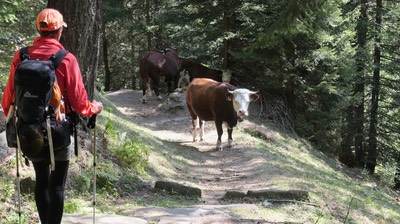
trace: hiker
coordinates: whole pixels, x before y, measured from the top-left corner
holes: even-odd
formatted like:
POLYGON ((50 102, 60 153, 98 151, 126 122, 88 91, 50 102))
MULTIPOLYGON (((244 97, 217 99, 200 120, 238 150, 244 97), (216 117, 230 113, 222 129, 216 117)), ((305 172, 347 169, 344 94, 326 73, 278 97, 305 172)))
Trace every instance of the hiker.
MULTIPOLYGON (((40 220, 42 224, 57 224, 61 223, 63 213, 64 201, 64 190, 68 171, 70 155, 73 154, 73 147, 69 146, 55 153, 55 171, 50 171, 48 155, 43 158, 27 158, 32 162, 36 176, 35 199, 40 220)), ((56 71, 56 78, 65 102, 70 105, 64 107, 67 115, 72 110, 81 115, 88 117, 100 113, 103 108, 102 103, 97 101, 90 102, 82 80, 82 76, 80 70, 77 59, 72 53, 68 53, 61 62, 56 71)), ((56 54, 59 50, 64 48, 59 42, 63 29, 68 25, 64 22, 62 14, 54 9, 46 8, 37 15, 36 22, 36 27, 40 36, 34 39, 33 45, 28 47, 28 54, 31 60, 48 60, 52 54, 56 54)), ((15 53, 13 58, 8 81, 3 94, 2 102, 3 112, 7 117, 11 105, 15 99, 14 92, 14 74, 18 66, 21 62, 19 49, 15 53)))

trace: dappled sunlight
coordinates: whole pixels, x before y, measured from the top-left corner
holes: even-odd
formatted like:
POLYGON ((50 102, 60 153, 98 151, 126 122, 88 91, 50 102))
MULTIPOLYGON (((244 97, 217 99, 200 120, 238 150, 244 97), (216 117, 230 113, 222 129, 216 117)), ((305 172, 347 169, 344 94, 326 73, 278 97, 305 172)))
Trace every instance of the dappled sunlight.
MULTIPOLYGON (((161 110, 159 106, 162 102, 156 101, 150 101, 146 104, 139 103, 137 93, 132 92, 122 92, 113 96, 121 102, 115 109, 124 116, 105 113, 106 117, 130 132, 130 136, 144 142, 152 148, 147 171, 150 175, 148 181, 167 180, 200 188, 202 192, 202 199, 206 203, 218 203, 227 191, 234 191, 245 192, 251 190, 303 190, 308 192, 311 205, 293 204, 274 204, 268 208, 261 206, 257 213, 243 211, 241 218, 266 218, 271 221, 280 222, 287 221, 313 223, 318 219, 322 223, 342 223, 336 220, 343 220, 349 211, 349 220, 362 220, 362 223, 372 223, 376 221, 400 218, 399 209, 386 201, 391 201, 391 196, 375 190, 376 185, 366 178, 353 178, 349 173, 343 172, 344 168, 338 163, 322 153, 315 150, 305 141, 289 134, 268 129, 268 125, 255 123, 249 120, 239 123, 233 132, 233 137, 237 144, 235 148, 227 148, 227 133, 225 127, 222 139, 224 149, 216 152, 217 133, 213 122, 206 122, 204 140, 193 143, 192 126, 191 121, 186 110, 168 111, 161 110)), ((265 202, 261 199, 256 199, 252 202, 260 206, 265 202)))

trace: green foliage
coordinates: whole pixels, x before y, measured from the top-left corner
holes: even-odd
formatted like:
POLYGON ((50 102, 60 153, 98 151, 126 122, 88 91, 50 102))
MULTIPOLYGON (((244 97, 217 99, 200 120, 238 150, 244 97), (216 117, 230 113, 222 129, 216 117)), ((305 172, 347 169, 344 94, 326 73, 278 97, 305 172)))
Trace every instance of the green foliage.
POLYGON ((96 175, 97 186, 101 191, 102 192, 112 193, 112 194, 116 193, 116 183, 118 182, 119 178, 119 174, 116 174, 115 171, 118 170, 114 167, 110 166, 104 166, 104 163, 102 168, 101 166, 100 166, 96 175))
POLYGON ((137 140, 129 139, 126 132, 121 133, 117 134, 116 130, 114 128, 111 120, 106 121, 106 130, 107 136, 111 138, 110 141, 110 150, 124 167, 129 170, 133 170, 142 174, 144 174, 147 166, 147 162, 150 151, 150 148, 146 145, 143 144, 137 140))
MULTIPOLYGON (((5 216, 5 221, 8 223, 19 223, 19 217, 17 212, 11 214, 6 217, 5 216)), ((29 223, 26 221, 28 221, 26 216, 24 215, 26 214, 22 214, 21 217, 21 223, 29 223)))
MULTIPOLYGON (((366 87, 364 93, 354 95, 353 88, 357 80, 356 43, 356 28, 359 17, 359 1, 221 1, 178 0, 168 1, 109 1, 103 1, 104 36, 108 39, 108 60, 111 72, 111 91, 123 88, 137 88, 140 80, 138 62, 142 53, 149 47, 155 50, 161 50, 167 47, 176 48, 180 56, 193 58, 214 68, 222 67, 225 40, 229 40, 229 67, 234 73, 232 84, 260 91, 263 105, 267 105, 262 113, 267 118, 307 139, 320 150, 336 155, 340 149, 344 109, 353 104, 364 97, 366 113, 364 135, 367 136, 370 95, 371 89, 370 83, 373 70, 373 47, 375 2, 371 2, 368 13, 371 23, 366 24, 368 28, 368 43, 363 51, 359 51, 358 56, 365 60, 366 66, 365 75, 366 87), (224 28, 224 14, 228 16, 228 25, 224 28), (148 37, 151 43, 148 47, 148 37)), ((396 155, 400 152, 399 131, 399 79, 400 75, 398 45, 399 30, 395 25, 400 17, 399 3, 385 1, 383 29, 380 36, 382 51, 380 100, 378 113, 379 149, 379 162, 381 166, 376 170, 386 179, 391 179, 390 173, 396 165, 396 155)), ((21 46, 31 42, 36 33, 33 24, 34 18, 39 9, 45 6, 46 1, 18 1, 1 1, 0 7, 0 90, 5 85, 13 52, 21 46)), ((145 169, 149 148, 125 133, 120 134, 113 126, 113 122, 109 120, 106 125, 107 135, 111 136, 109 142, 109 149, 125 168, 141 172, 145 169)), ((104 69, 101 65, 98 77, 100 89, 104 78, 104 69)), ((82 178, 82 186, 87 188, 87 180, 82 178)))
POLYGON ((117 186, 119 192, 129 192, 127 193, 135 192, 136 185, 140 183, 142 181, 136 176, 132 176, 129 174, 123 174, 119 180, 117 186))
POLYGON ((9 24, 17 21, 17 16, 16 18, 15 11, 19 8, 21 8, 21 2, 23 1, 17 1, 13 0, 15 1, 1 1, 0 4, 0 24, 9 24))
POLYGON ((73 199, 69 201, 67 200, 65 203, 64 208, 64 212, 67 213, 72 214, 77 213, 81 210, 84 205, 84 201, 81 199, 73 199))
POLYGON ((144 144, 137 141, 132 140, 128 140, 114 150, 114 152, 117 158, 121 163, 123 166, 128 167, 135 170, 140 173, 144 174, 145 173, 145 169, 147 166, 147 162, 150 151, 149 147, 144 144))
MULTIPOLYGON (((0 1, 0 90, 3 90, 7 80, 8 80, 9 70, 14 52, 21 47, 32 43, 34 37, 37 33, 34 24, 36 14, 46 6, 47 2, 42 0, 38 1, 34 0, 7 0, 5 1, 0 1)), ((3 91, 0 91, 1 95, 3 91)))
POLYGON ((74 188, 78 190, 79 193, 85 193, 90 192, 92 180, 92 176, 89 174, 85 172, 81 172, 79 176, 78 175, 74 182, 76 183, 76 186, 74 188))
POLYGON ((11 167, 10 168, 10 163, 14 161, 15 163, 15 160, 11 160, 8 164, 4 164, 1 168, 0 166, 0 192, 2 192, 2 194, 0 196, 0 204, 10 202, 13 196, 16 192, 15 184, 13 179, 8 176, 8 171, 11 167))
POLYGON ((15 193, 15 186, 13 181, 5 179, 3 181, 3 178, 0 182, 0 190, 2 193, 2 195, 0 199, 2 202, 6 202, 10 200, 11 196, 15 193))
POLYGON ((164 198, 161 200, 156 200, 154 201, 155 205, 156 206, 168 208, 176 208, 186 205, 184 204, 188 202, 186 201, 193 201, 196 199, 185 196, 178 195, 173 198, 164 198))
POLYGON ((117 134, 116 130, 114 128, 113 123, 111 119, 108 119, 106 123, 105 128, 107 135, 108 135, 113 138, 115 138, 117 134))
POLYGON ((124 8, 125 1, 121 0, 103 0, 102 3, 101 7, 102 7, 103 16, 102 18, 104 23, 112 22, 119 19, 119 20, 123 21, 125 19, 129 16, 129 12, 127 8, 125 6, 124 8))

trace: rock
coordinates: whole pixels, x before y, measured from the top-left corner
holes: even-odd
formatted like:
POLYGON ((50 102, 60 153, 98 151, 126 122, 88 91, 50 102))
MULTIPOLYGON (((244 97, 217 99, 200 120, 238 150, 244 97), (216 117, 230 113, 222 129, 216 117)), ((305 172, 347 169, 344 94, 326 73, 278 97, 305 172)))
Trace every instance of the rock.
POLYGON ((247 196, 252 197, 261 197, 268 200, 268 199, 277 200, 285 200, 304 201, 309 201, 309 195, 307 191, 299 190, 286 190, 288 191, 282 190, 278 190, 264 189, 262 190, 250 190, 247 192, 247 196))
POLYGON ((185 109, 186 105, 185 97, 183 93, 181 92, 174 92, 170 94, 169 95, 166 101, 160 105, 160 108, 167 112, 178 110, 182 110, 185 109))
POLYGON ((225 199, 229 199, 242 198, 246 196, 247 194, 247 192, 239 191, 227 191, 224 196, 223 198, 225 199))
POLYGON ((174 93, 170 93, 168 97, 168 99, 170 99, 172 101, 178 102, 182 102, 183 100, 183 94, 180 92, 172 92, 174 93))
POLYGON ((202 194, 201 189, 184 185, 182 184, 172 182, 164 181, 157 181, 154 188, 161 189, 173 194, 177 194, 185 196, 196 197, 197 197, 201 198, 202 194))
POLYGON ((252 204, 231 204, 229 205, 196 205, 191 207, 175 208, 148 207, 142 208, 132 208, 122 211, 122 214, 126 215, 133 216, 147 220, 149 223, 166 224, 175 224, 180 223, 184 224, 188 223, 199 224, 207 223, 224 224, 239 224, 268 223, 266 222, 259 222, 256 220, 243 220, 239 218, 243 216, 243 213, 250 214, 256 214, 261 212, 259 206, 252 204))
POLYGON ((30 177, 26 177, 28 178, 21 179, 20 182, 20 186, 21 194, 32 194, 34 193, 36 181, 30 177))
POLYGON ((0 161, 4 161, 3 160, 8 154, 8 148, 6 138, 5 132, 0 132, 0 161))
POLYGON ((5 130, 5 128, 6 124, 5 126, 6 120, 6 118, 3 112, 3 109, 0 105, 0 132, 6 131, 5 130))
MULTIPOLYGON (((146 220, 138 218, 124 216, 116 215, 100 214, 96 214, 95 217, 95 223, 100 224, 117 224, 115 223, 122 224, 145 224, 149 223, 146 220)), ((94 223, 93 220, 93 214, 64 214, 62 222, 62 224, 90 224, 94 223)))

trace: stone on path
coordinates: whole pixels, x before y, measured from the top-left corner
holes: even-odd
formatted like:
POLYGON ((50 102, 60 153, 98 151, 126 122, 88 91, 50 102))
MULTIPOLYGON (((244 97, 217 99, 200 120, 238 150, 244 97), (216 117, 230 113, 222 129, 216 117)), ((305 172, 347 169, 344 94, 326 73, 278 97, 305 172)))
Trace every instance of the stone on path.
MULTIPOLYGON (((149 223, 146 220, 138 218, 123 216, 118 215, 96 214, 95 219, 96 217, 96 224, 145 224, 149 223)), ((92 224, 93 222, 93 214, 64 214, 63 219, 61 223, 64 224, 92 224)))
POLYGON ((201 205, 183 208, 167 208, 155 207, 133 208, 123 211, 123 214, 130 215, 141 218, 146 219, 149 223, 166 224, 236 224, 241 223, 239 224, 256 223, 254 222, 246 222, 238 218, 243 215, 242 212, 249 213, 255 213, 259 212, 259 208, 255 205, 251 204, 233 204, 229 205, 201 205))
POLYGON ((194 187, 188 186, 181 184, 173 182, 167 181, 156 181, 154 188, 161 189, 171 193, 177 194, 185 196, 193 197, 197 197, 201 198, 202 194, 202 193, 201 189, 194 187))
POLYGON ((250 190, 247 192, 247 196, 254 197, 262 197, 265 199, 280 200, 284 200, 305 201, 309 201, 309 195, 307 191, 301 190, 279 190, 267 189, 264 189, 260 190, 250 190))

